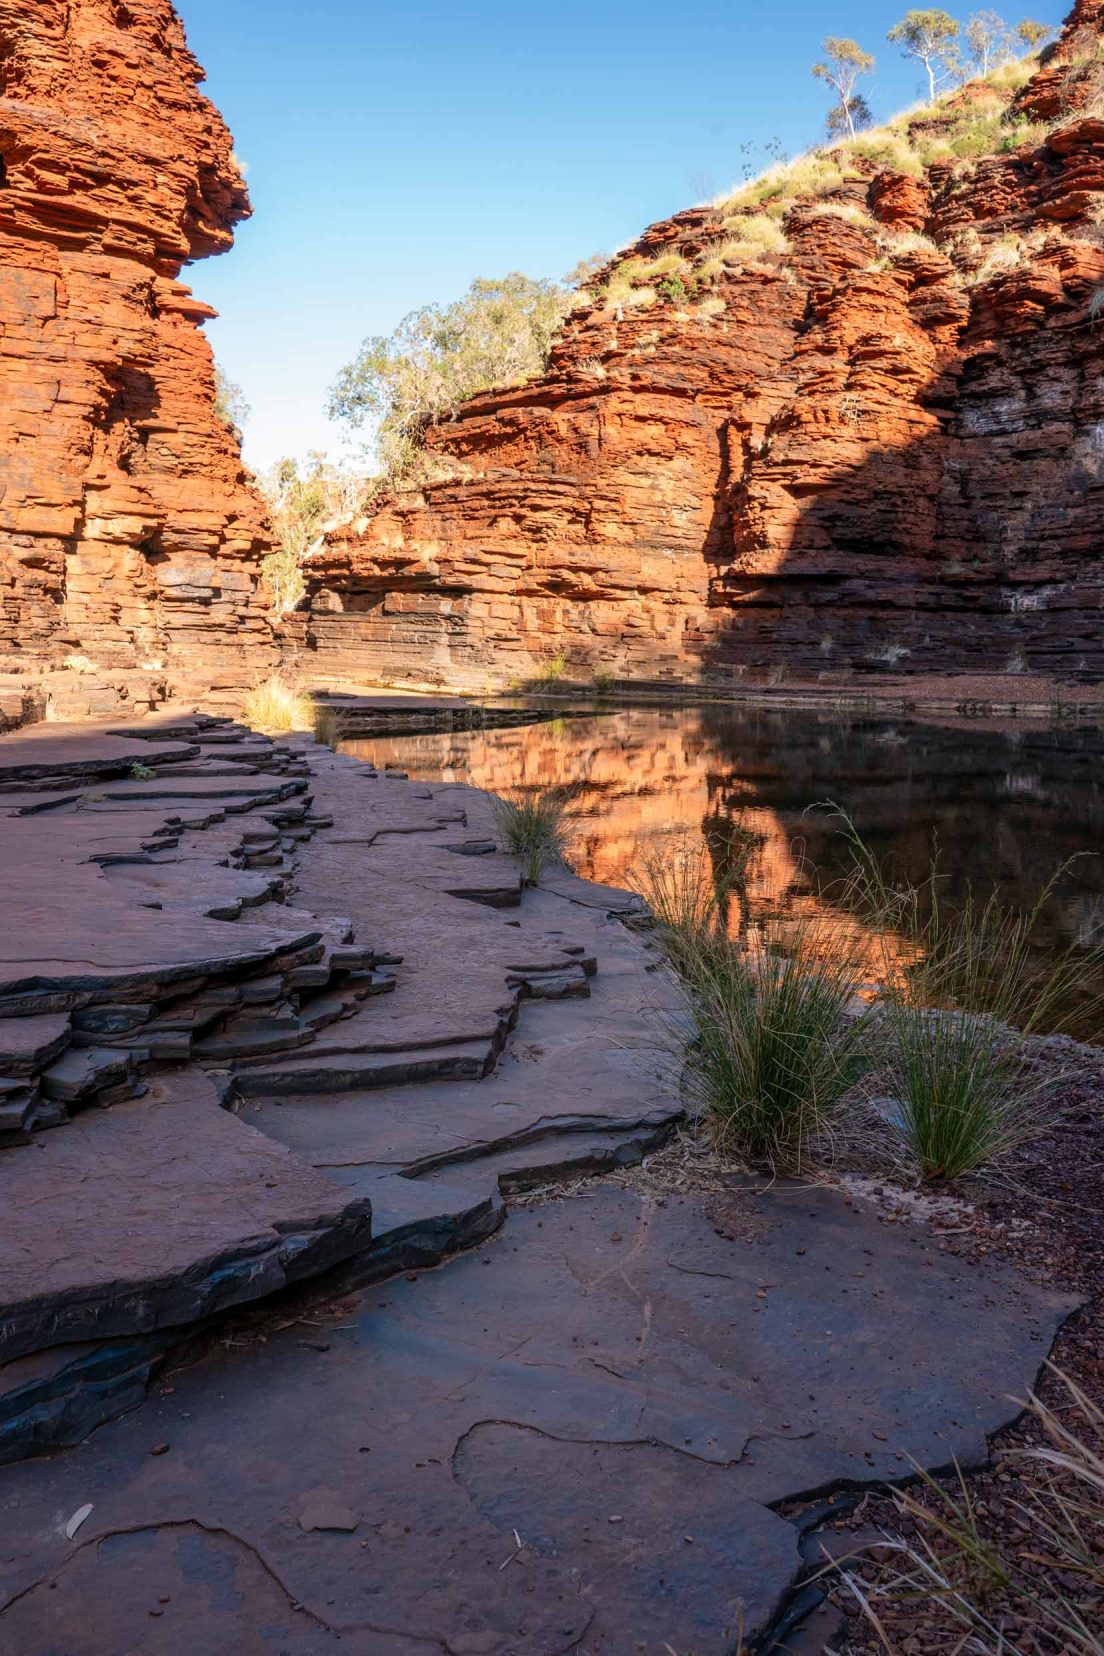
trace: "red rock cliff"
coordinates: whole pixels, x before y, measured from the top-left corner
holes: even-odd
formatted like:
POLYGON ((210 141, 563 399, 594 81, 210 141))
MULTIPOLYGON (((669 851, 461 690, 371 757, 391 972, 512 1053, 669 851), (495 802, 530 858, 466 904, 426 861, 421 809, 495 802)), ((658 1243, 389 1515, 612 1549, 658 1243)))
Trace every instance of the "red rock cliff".
MULTIPOLYGON (((903 169, 855 151, 843 157, 829 188, 789 203, 781 220, 789 247, 719 271, 706 289, 663 283, 648 309, 600 297, 601 276, 567 322, 541 380, 474 399, 428 440, 447 477, 420 491, 386 496, 369 518, 333 538, 311 565, 312 601, 292 632, 317 678, 482 685, 523 679, 561 650, 574 677, 598 669, 643 679, 719 679, 780 673, 829 681, 874 673, 1034 671, 1064 677, 1104 677, 1104 324, 1091 297, 1104 281, 1104 120, 1101 0, 1079 0, 1060 41, 1019 91, 971 83, 950 107, 911 120, 910 143, 977 112, 992 129, 982 154, 956 153, 903 169)), ((644 261, 673 250, 692 269, 739 226, 728 207, 695 209, 649 229, 631 252, 644 261)))
POLYGON ((246 190, 221 116, 197 89, 202 77, 170 0, 0 0, 0 682, 5 712, 69 714, 149 707, 167 694, 232 696, 268 668, 273 652, 258 559, 268 549, 264 514, 242 468, 237 437, 216 414, 212 354, 198 324, 212 314, 178 279, 183 263, 228 249, 234 225, 250 212, 246 190))

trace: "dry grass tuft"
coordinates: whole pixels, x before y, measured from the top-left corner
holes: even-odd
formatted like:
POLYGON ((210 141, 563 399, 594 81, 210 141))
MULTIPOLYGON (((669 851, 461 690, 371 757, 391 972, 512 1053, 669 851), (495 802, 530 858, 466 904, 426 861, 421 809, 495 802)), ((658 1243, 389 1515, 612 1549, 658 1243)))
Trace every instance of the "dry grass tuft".
POLYGON ((307 731, 314 728, 314 704, 298 685, 276 674, 250 691, 243 702, 242 719, 248 726, 266 734, 282 734, 297 730, 307 731))

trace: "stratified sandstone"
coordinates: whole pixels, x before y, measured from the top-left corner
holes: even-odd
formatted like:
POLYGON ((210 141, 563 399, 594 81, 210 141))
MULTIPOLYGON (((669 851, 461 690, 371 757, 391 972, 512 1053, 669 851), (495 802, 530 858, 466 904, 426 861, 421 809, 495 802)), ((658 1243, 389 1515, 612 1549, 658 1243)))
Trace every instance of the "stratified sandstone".
MULTIPOLYGON (((852 155, 841 184, 817 202, 797 202, 784 218, 791 251, 725 270, 708 291, 631 310, 590 295, 568 320, 541 380, 474 399, 428 437, 445 477, 420 491, 385 496, 372 516, 333 538, 312 563, 311 609, 290 628, 315 678, 483 686, 525 679, 562 651, 575 678, 599 670, 639 679, 729 679, 749 672, 844 681, 857 673, 1021 671, 1076 678, 1103 677, 1104 335, 1089 299, 1104 279, 1104 120, 1089 112, 1098 94, 1104 5, 1080 0, 1058 47, 1015 98, 972 84, 961 100, 1008 119, 989 156, 934 161, 919 178, 852 155), (1016 134, 1015 118, 1047 121, 1048 133, 1016 134)), ((631 251, 647 260, 673 249, 694 258, 728 235, 719 210, 700 207, 650 228, 631 251)))
POLYGON ((198 86, 202 76, 169 0, 0 0, 0 675, 18 693, 4 698, 6 712, 56 715, 149 707, 169 693, 231 695, 265 670, 273 654, 258 561, 267 547, 264 513, 241 465, 238 436, 216 413, 213 359, 199 325, 213 313, 178 280, 183 263, 225 250, 250 206, 228 131, 198 86))

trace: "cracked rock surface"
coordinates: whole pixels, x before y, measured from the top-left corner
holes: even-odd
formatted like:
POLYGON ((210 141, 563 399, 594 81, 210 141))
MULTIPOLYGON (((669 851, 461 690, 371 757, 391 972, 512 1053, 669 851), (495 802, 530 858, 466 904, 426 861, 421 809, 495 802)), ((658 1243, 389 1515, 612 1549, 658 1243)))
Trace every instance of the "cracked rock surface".
POLYGON ((977 1463, 1032 1381, 1071 1302, 995 1265, 982 1269, 944 1255, 922 1229, 906 1234, 832 1190, 737 1177, 712 1193, 648 1195, 602 1179, 527 1207, 510 1207, 514 1191, 638 1162, 680 1119, 678 994, 647 939, 620 923, 634 900, 560 872, 523 893, 515 864, 496 850, 491 801, 473 789, 406 782, 302 740, 277 748, 223 723, 174 723, 175 752, 155 753, 132 798, 129 751, 67 732, 51 772, 48 741, 35 738, 33 774, 12 739, 0 744, 0 831, 46 827, 31 866, 67 970, 40 971, 34 934, 9 936, 0 1042, 12 1065, 0 1177, 9 1222, 0 1246, 0 1460, 0 1547, 0 1647, 35 1656, 175 1656, 184 1650, 294 1656, 548 1656, 561 1650, 608 1656, 721 1655, 771 1625, 801 1569, 798 1529, 778 1508, 929 1467, 977 1463), (121 934, 100 945, 95 914, 123 917, 121 934))

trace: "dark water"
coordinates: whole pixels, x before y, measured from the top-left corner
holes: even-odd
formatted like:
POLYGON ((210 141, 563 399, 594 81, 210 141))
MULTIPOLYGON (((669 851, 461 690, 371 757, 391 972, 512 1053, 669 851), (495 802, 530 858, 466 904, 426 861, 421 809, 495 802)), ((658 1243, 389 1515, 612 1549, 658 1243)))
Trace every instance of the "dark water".
MULTIPOLYGON (((845 809, 890 874, 921 882, 937 841, 948 899, 996 890, 1005 902, 1029 908, 1055 869, 1072 858, 1043 909, 1036 937, 1040 960, 1069 945, 1089 949, 1104 941, 1104 730, 1001 726, 822 715, 811 711, 713 707, 632 710, 516 728, 348 740, 343 749, 425 779, 470 782, 495 792, 526 785, 572 784, 577 789, 572 826, 574 866, 589 879, 628 885, 645 846, 705 834, 734 819, 762 840, 753 878, 761 892, 786 893, 842 922, 837 892, 851 865, 836 819, 808 808, 828 799, 845 809)), ((1082 1017, 1076 1032, 1094 1034, 1082 1017)))

